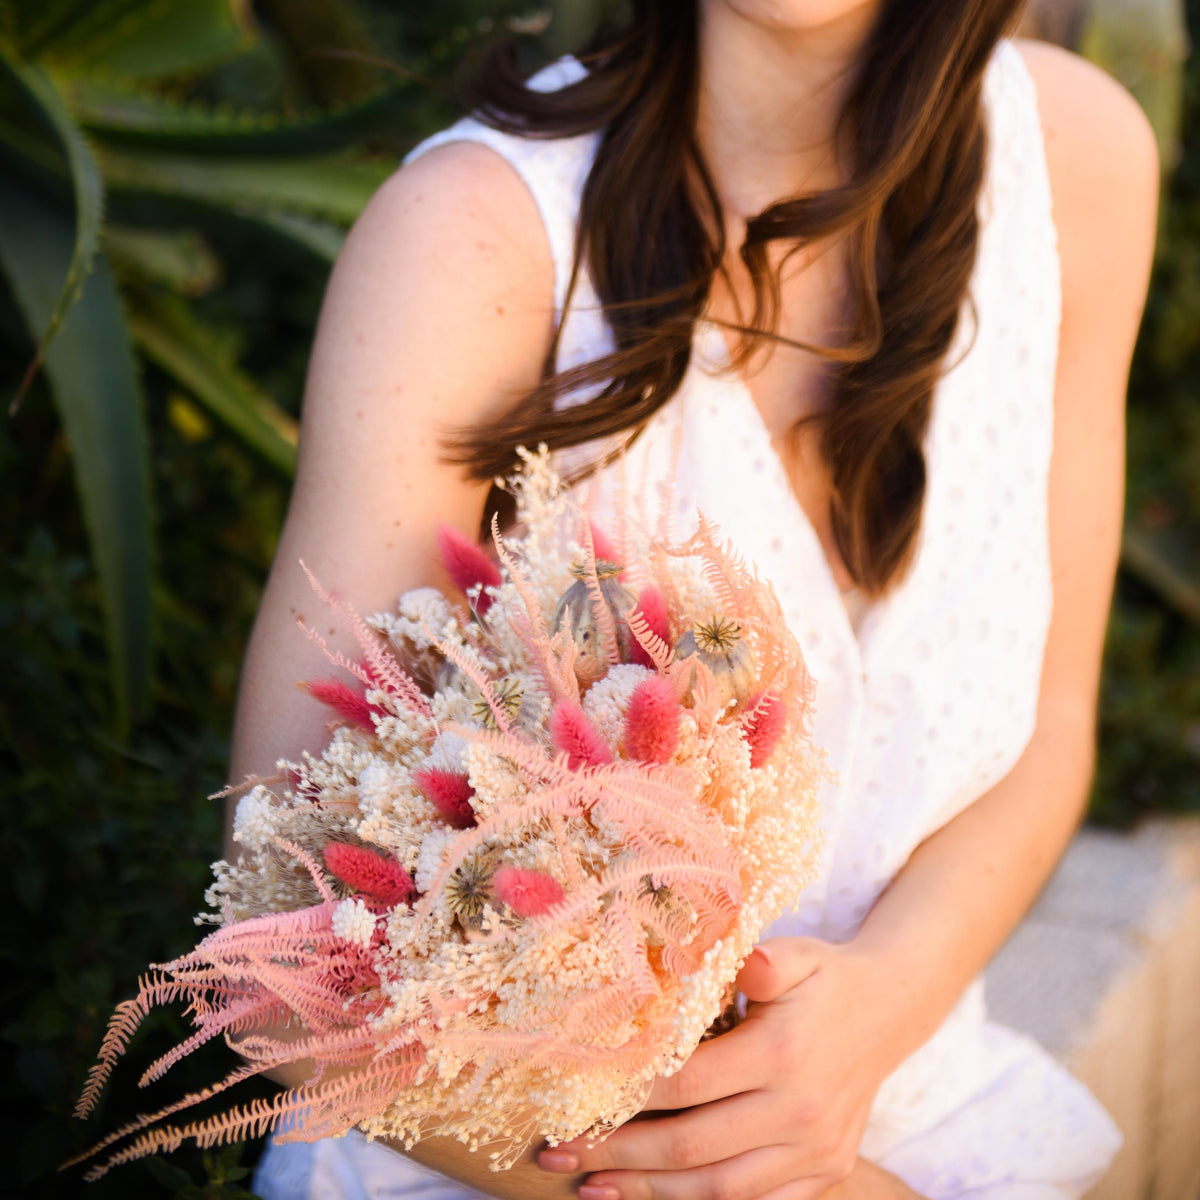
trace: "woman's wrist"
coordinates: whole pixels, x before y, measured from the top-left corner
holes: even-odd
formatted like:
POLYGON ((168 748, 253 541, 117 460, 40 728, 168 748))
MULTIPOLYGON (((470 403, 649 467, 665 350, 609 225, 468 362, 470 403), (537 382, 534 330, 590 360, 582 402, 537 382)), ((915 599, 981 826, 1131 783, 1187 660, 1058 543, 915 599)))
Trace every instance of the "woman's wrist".
POLYGON ((863 1032, 872 1057, 877 1062, 881 1082, 932 1036, 952 1006, 953 999, 939 1003, 936 998, 943 995, 943 989, 916 955, 906 955, 898 942, 877 936, 865 926, 853 939, 833 946, 833 953, 848 976, 854 995, 870 998, 869 1002, 858 1006, 859 1019, 866 1027, 863 1032))

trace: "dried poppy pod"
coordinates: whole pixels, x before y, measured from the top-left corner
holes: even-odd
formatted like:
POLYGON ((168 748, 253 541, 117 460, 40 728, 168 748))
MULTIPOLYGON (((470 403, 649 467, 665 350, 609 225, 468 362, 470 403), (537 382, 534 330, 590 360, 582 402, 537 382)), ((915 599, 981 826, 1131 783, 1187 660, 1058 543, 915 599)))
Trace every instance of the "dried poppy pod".
MULTIPOLYGON (((576 581, 563 593, 556 606, 551 623, 552 631, 565 628, 580 649, 603 663, 607 657, 601 644, 602 632, 596 621, 596 613, 587 582, 587 567, 581 564, 573 564, 570 570, 576 581)), ((618 650, 618 662, 629 663, 633 639, 625 617, 636 605, 636 597, 618 578, 624 566, 605 559, 596 559, 596 574, 603 603, 611 616, 618 650)))
POLYGON ((675 652, 678 659, 684 660, 694 655, 713 675, 723 704, 735 699, 740 703, 745 701, 754 689, 756 682, 755 662, 751 648, 742 636, 740 624, 729 618, 715 614, 706 621, 697 622, 675 642, 675 652))
POLYGON ((469 857, 454 870, 445 885, 445 895, 450 908, 463 930, 481 930, 486 906, 492 899, 495 857, 491 850, 479 850, 469 857))

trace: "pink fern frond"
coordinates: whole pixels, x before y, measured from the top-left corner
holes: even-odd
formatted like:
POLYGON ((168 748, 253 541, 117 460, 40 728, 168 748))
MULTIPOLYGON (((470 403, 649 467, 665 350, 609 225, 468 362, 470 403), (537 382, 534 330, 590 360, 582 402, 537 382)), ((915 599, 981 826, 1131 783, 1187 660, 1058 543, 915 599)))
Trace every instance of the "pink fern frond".
POLYGON ((374 717, 384 715, 383 710, 367 701, 366 697, 338 679, 313 679, 296 684, 299 688, 340 715, 344 719, 370 732, 376 731, 374 717))
POLYGON ((585 524, 584 531, 585 552, 584 569, 581 577, 586 587, 591 604, 597 637, 597 643, 604 663, 610 666, 621 661, 614 616, 601 588, 596 565, 596 554, 592 543, 591 526, 585 524))
POLYGON ((612 762, 612 753, 605 741, 586 716, 581 706, 571 701, 560 701, 553 710, 549 724, 551 737, 557 749, 567 755, 569 768, 575 770, 585 767, 601 766, 612 762))
POLYGON ((416 888, 410 875, 400 863, 361 846, 339 842, 328 842, 323 849, 324 862, 330 871, 347 886, 389 907, 411 900, 416 894, 416 888))
POLYGON ((658 675, 641 680, 632 694, 626 716, 624 734, 625 748, 629 758, 646 763, 665 764, 673 758, 679 743, 680 707, 670 682, 658 675))
POLYGON ((496 872, 493 879, 493 890, 498 899, 509 906, 518 916, 526 918, 540 916, 561 902, 565 893, 561 884, 551 876, 541 871, 512 867, 503 867, 496 872))
POLYGON ((274 775, 264 776, 249 774, 239 783, 228 785, 224 788, 207 796, 209 800, 230 798, 259 785, 268 786, 279 783, 290 784, 289 772, 285 769, 281 769, 274 775))
POLYGON ((141 979, 137 996, 117 1004, 108 1024, 98 1055, 97 1061, 91 1068, 84 1088, 73 1113, 78 1118, 84 1118, 92 1111, 117 1061, 124 1052, 137 1029, 155 1004, 161 1002, 156 998, 166 991, 173 999, 181 990, 179 985, 163 976, 152 975, 141 979))
POLYGON ((457 668, 478 688, 494 719, 496 726, 506 733, 510 731, 512 722, 505 705, 500 702, 493 682, 477 661, 466 653, 458 646, 437 637, 423 620, 422 626, 427 638, 446 659, 457 668))
POLYGON ((367 625, 351 606, 328 592, 301 559, 300 564, 317 596, 331 608, 341 623, 353 634, 372 673, 368 675, 360 666, 341 653, 330 651, 324 639, 315 631, 298 619, 298 623, 305 633, 320 646, 330 662, 347 670, 369 686, 377 686, 381 683, 412 711, 427 717, 432 716, 428 701, 418 686, 400 667, 393 656, 382 645, 379 635, 367 625))
POLYGON ((465 774, 428 766, 413 774, 413 781, 451 827, 458 829, 468 828, 476 824, 476 816, 471 804, 474 790, 465 774))
POLYGON ((231 1004, 206 1019, 201 1029, 157 1059, 143 1072, 138 1086, 143 1087, 163 1077, 171 1067, 208 1041, 264 1009, 274 1011, 278 1008, 266 997, 251 994, 240 1002, 231 1004))
POLYGON ((494 600, 487 589, 500 587, 502 581, 501 572, 482 547, 446 523, 439 523, 436 536, 441 560, 454 586, 468 596, 474 587, 479 589, 474 604, 480 615, 487 612, 494 600))
POLYGON ((530 622, 530 633, 540 656, 545 654, 549 637, 545 616, 535 590, 526 573, 506 546, 500 531, 498 514, 493 513, 490 529, 496 551, 521 599, 530 622))
POLYGON ((332 903, 336 898, 323 873, 312 855, 302 848, 284 839, 276 838, 273 843, 285 853, 295 858, 309 873, 314 885, 324 901, 332 903))
POLYGON ((107 1135, 84 1152, 70 1158, 61 1164, 58 1170, 66 1170, 97 1155, 123 1139, 186 1108, 205 1101, 244 1080, 259 1074, 263 1068, 255 1064, 240 1064, 217 1083, 185 1097, 152 1113, 140 1115, 107 1135))
POLYGON ((634 637, 631 657, 635 663, 654 669, 662 670, 670 659, 672 654, 666 601, 661 589, 652 583, 641 590, 635 608, 627 619, 634 637))
POLYGON ((786 708, 781 697, 771 691, 757 694, 750 699, 742 723, 742 735, 750 748, 750 765, 754 768, 761 767, 767 762, 778 743, 786 725, 786 708))

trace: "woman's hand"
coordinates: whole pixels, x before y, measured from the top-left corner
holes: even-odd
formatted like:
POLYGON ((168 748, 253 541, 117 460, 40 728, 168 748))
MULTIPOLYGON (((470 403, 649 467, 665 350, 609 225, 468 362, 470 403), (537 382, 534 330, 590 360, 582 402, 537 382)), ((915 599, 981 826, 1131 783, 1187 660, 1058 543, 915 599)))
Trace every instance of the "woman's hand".
POLYGON ((847 1180, 856 1168, 858 1148, 878 1086, 905 1055, 893 1045, 880 1019, 879 980, 867 956, 812 938, 771 938, 754 951, 738 977, 738 987, 750 1002, 745 1021, 729 1033, 702 1044, 678 1074, 655 1082, 646 1110, 664 1114, 629 1123, 590 1149, 583 1138, 541 1152, 538 1161, 543 1170, 592 1173, 579 1195, 591 1200, 703 1200, 708 1197, 785 1200, 808 1200, 847 1180))

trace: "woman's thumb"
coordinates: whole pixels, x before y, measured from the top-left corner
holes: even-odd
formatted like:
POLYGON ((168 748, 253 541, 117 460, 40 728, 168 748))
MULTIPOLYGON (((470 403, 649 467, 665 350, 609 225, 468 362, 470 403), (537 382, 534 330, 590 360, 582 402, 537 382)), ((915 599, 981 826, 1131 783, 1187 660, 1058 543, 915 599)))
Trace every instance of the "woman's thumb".
POLYGON ((817 969, 819 962, 812 939, 782 936, 768 939, 758 944, 746 961, 737 977, 736 987, 751 1002, 771 1002, 809 977, 817 969))

